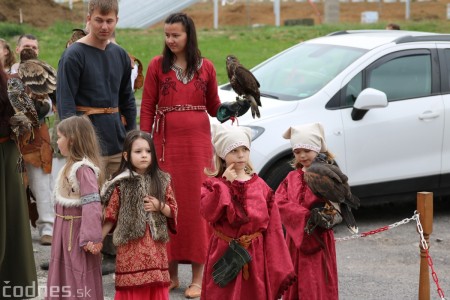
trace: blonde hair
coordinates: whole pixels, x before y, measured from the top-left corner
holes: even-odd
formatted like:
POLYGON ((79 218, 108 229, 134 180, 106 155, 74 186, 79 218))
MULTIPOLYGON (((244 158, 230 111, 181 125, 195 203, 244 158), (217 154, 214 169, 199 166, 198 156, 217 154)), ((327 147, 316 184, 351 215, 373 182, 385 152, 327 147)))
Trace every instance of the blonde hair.
POLYGON ((86 158, 96 165, 100 170, 100 175, 98 181, 99 185, 103 184, 104 180, 104 175, 99 144, 95 130, 90 120, 87 116, 73 116, 60 121, 57 127, 58 132, 66 138, 68 142, 68 153, 67 162, 64 168, 64 174, 71 168, 73 164, 86 158))
MULTIPOLYGON (((292 167, 295 169, 299 169, 303 168, 303 165, 301 163, 297 161, 295 155, 294 157, 290 162, 291 167, 292 167)), ((331 163, 334 161, 335 155, 329 151, 324 151, 326 152, 321 152, 321 153, 326 155, 327 159, 327 161, 331 163)))
POLYGON ((114 12, 117 17, 119 8, 118 5, 118 1, 116 0, 90 0, 88 6, 88 15, 92 15, 95 9, 99 9, 100 14, 105 15, 111 12, 114 12))
POLYGON ((10 70, 11 66, 16 62, 15 56, 6 40, 0 38, 0 46, 8 50, 8 55, 7 55, 4 57, 3 68, 6 68, 10 70))
MULTIPOLYGON (((205 174, 210 177, 221 177, 226 169, 227 167, 224 159, 220 158, 217 154, 214 154, 214 169, 210 168, 205 168, 204 171, 205 174)), ((246 165, 245 170, 246 174, 250 175, 254 173, 254 168, 251 162, 249 160, 246 165)))

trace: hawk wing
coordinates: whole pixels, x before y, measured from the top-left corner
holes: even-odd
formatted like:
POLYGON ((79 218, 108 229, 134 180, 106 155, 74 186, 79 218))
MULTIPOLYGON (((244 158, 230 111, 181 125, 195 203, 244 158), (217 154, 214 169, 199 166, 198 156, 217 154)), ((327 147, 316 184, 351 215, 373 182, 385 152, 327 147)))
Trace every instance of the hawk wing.
POLYGON ((25 85, 30 88, 32 93, 38 95, 44 95, 52 93, 56 88, 56 70, 51 66, 45 62, 38 59, 31 59, 24 61, 19 64, 18 72, 19 76, 25 85))
POLYGON ((304 175, 304 179, 314 194, 326 200, 327 202, 338 210, 349 228, 353 233, 357 233, 358 231, 354 217, 351 211, 351 208, 358 208, 360 204, 359 198, 353 195, 348 184, 348 177, 335 165, 315 160, 307 170, 304 175))
POLYGON ((260 93, 259 89, 260 85, 258 81, 252 73, 247 69, 239 64, 235 70, 234 77, 236 82, 240 87, 241 95, 249 95, 253 96, 258 106, 261 106, 260 93))

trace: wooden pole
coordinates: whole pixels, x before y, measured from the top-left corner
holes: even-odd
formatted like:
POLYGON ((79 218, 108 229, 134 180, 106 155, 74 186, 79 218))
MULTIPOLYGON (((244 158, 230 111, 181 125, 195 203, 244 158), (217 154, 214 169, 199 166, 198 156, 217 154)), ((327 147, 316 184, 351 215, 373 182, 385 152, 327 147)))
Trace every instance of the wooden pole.
MULTIPOLYGON (((417 210, 419 214, 419 219, 422 226, 423 231, 423 235, 427 244, 428 248, 430 247, 429 238, 432 232, 433 228, 433 193, 427 192, 418 192, 417 195, 417 210)), ((420 265, 419 288, 419 300, 430 300, 430 283, 429 268, 426 250, 422 248, 422 243, 420 243, 420 265)))

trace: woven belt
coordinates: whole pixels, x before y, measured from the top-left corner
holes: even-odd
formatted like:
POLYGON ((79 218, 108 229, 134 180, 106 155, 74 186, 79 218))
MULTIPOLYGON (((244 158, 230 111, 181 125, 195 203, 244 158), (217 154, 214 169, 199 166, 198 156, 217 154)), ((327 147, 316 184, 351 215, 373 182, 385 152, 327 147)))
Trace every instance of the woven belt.
MULTIPOLYGON (((219 238, 229 243, 233 240, 235 240, 242 246, 246 249, 248 248, 252 241, 260 236, 262 236, 261 232, 256 232, 252 234, 248 235, 243 235, 236 239, 227 236, 221 232, 216 229, 214 229, 214 234, 219 238)), ((249 277, 248 264, 243 265, 243 278, 247 281, 249 277)))
POLYGON ((79 219, 83 216, 79 216, 63 215, 55 214, 56 216, 61 218, 66 221, 70 221, 69 237, 69 241, 68 250, 70 252, 72 248, 72 241, 73 223, 74 219, 79 219))
POLYGON ((99 114, 111 114, 119 112, 119 108, 117 107, 111 108, 113 107, 104 108, 98 107, 80 106, 76 106, 76 110, 80 112, 82 112, 86 115, 99 114))
POLYGON ((170 112, 177 111, 206 111, 206 106, 202 105, 195 106, 195 105, 186 104, 184 105, 178 105, 167 107, 159 107, 156 112, 155 119, 155 131, 159 133, 159 125, 160 119, 162 122, 161 130, 162 134, 162 155, 160 161, 164 161, 165 147, 165 114, 170 112))

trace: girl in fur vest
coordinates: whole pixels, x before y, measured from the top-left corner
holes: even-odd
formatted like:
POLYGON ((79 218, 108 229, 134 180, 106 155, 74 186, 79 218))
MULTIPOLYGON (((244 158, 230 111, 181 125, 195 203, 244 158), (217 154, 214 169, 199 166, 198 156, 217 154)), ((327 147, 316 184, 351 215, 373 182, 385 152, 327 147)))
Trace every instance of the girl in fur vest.
POLYGON ((230 300, 247 299, 270 300, 278 299, 295 279, 294 271, 287 247, 284 242, 281 222, 277 206, 274 201, 273 192, 267 184, 253 172, 249 159, 251 135, 249 128, 220 125, 213 125, 213 140, 215 151, 215 170, 204 170, 211 177, 204 182, 201 195, 200 212, 213 228, 214 234, 211 236, 203 279, 201 298, 205 300, 226 299, 230 300))
POLYGON ((106 207, 104 214, 103 237, 115 226, 113 233, 113 243, 117 247, 115 279, 116 292, 115 299, 169 299, 168 287, 170 282, 166 244, 169 239, 168 230, 176 234, 176 226, 177 206, 172 188, 169 174, 162 171, 159 167, 153 142, 150 134, 137 130, 133 130, 128 133, 124 142, 124 150, 119 170, 114 173, 111 180, 107 181, 103 187, 101 193, 103 202, 106 207))
POLYGON ((60 122, 57 127, 57 144, 61 154, 66 157, 67 161, 64 167, 60 171, 56 181, 54 190, 55 212, 54 230, 48 276, 46 299, 82 298, 87 299, 103 299, 103 292, 101 268, 101 258, 98 254, 102 246, 102 209, 99 192, 99 185, 102 179, 100 168, 100 150, 94 129, 88 117, 73 116, 60 122))

